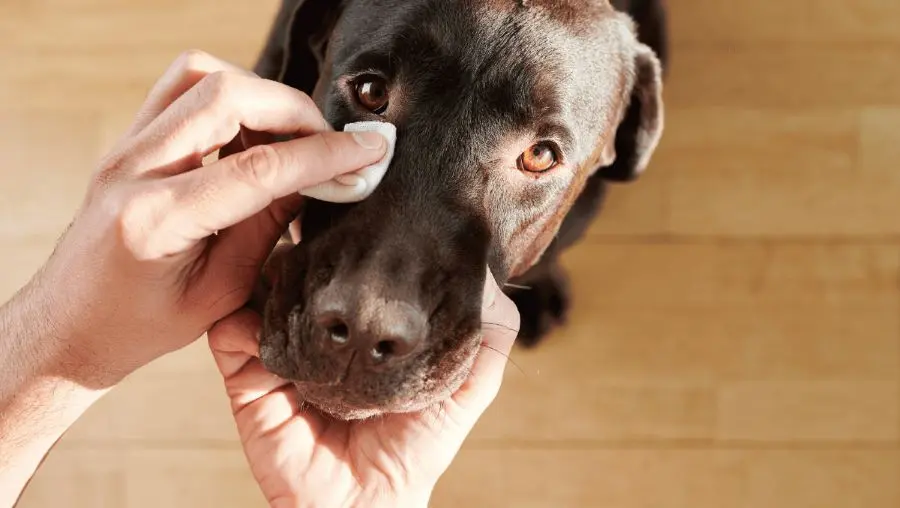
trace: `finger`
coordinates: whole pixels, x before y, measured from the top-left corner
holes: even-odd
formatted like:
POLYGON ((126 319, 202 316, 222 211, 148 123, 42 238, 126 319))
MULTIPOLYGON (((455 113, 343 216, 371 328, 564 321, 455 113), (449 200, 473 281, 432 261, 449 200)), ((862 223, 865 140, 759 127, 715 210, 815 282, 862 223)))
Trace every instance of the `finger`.
POLYGON ((289 231, 291 239, 294 244, 298 244, 302 238, 300 226, 300 220, 292 220, 289 225, 289 231))
POLYGON ((485 307, 483 311, 483 337, 481 347, 470 370, 470 374, 463 386, 452 398, 459 406, 476 418, 482 414, 493 401, 499 391, 512 348, 518 333, 520 321, 519 313, 514 303, 502 293, 489 272, 485 290, 485 307))
POLYGON ((210 348, 216 363, 223 377, 227 393, 232 403, 232 408, 235 413, 264 396, 290 384, 284 380, 266 370, 258 358, 258 342, 256 338, 261 327, 261 317, 253 311, 241 310, 225 318, 215 325, 208 333, 210 348))
POLYGON ((328 132, 276 144, 258 146, 191 172, 167 179, 165 185, 172 198, 162 227, 178 237, 176 241, 186 241, 185 248, 218 231, 231 227, 263 211, 276 200, 298 192, 303 189, 329 180, 338 175, 359 169, 382 159, 386 149, 386 140, 376 132, 356 133, 328 132))
POLYGON ((326 130, 326 122, 311 98, 298 90, 276 82, 231 72, 215 72, 204 77, 194 86, 179 97, 126 146, 124 150, 128 155, 119 161, 117 170, 133 173, 175 174, 199 167, 203 158, 233 140, 241 131, 241 126, 253 131, 285 135, 308 135, 326 130))
POLYGON ((180 55, 170 66, 159 80, 153 86, 126 135, 130 137, 135 135, 141 131, 178 98, 208 75, 217 72, 228 72, 250 76, 255 76, 252 72, 244 69, 199 50, 190 50, 180 55))
POLYGON ((218 278, 234 276, 242 277, 246 274, 235 272, 233 267, 245 267, 250 270, 248 276, 255 278, 287 228, 292 218, 296 216, 302 205, 303 197, 296 193, 273 201, 270 206, 246 220, 219 232, 209 253, 209 267, 220 267, 226 270, 232 270, 232 274, 224 273, 218 278))
MULTIPOLYGON (((248 266, 248 261, 255 273, 283 235, 290 221, 298 215, 304 199, 297 192, 292 194, 276 200, 269 206, 248 219, 222 231, 216 236, 216 244, 210 253, 211 266, 248 266)), ((262 144, 268 144, 275 141, 271 135, 241 128, 241 133, 230 143, 220 150, 220 158, 224 158, 262 144)))
POLYGON ((256 338, 261 326, 261 317, 255 312, 243 309, 220 321, 208 332, 210 348, 222 374, 240 436, 246 445, 252 440, 270 436, 270 432, 282 427, 289 422, 294 438, 300 440, 296 444, 309 448, 326 423, 314 411, 300 411, 300 402, 297 390, 291 383, 269 372, 258 359, 258 342, 256 338))
POLYGON ((236 373, 225 380, 226 392, 232 403, 232 409, 235 414, 265 396, 286 387, 293 387, 291 383, 269 372, 258 359, 252 358, 236 373))
POLYGON ((219 149, 218 158, 219 160, 238 153, 255 146, 272 143, 276 141, 276 137, 268 133, 248 130, 246 127, 241 127, 239 134, 229 142, 219 149))
POLYGON ((242 309, 218 321, 208 332, 208 342, 215 361, 221 373, 226 380, 238 372, 251 360, 259 356, 259 347, 257 336, 261 327, 261 317, 253 311, 242 309))

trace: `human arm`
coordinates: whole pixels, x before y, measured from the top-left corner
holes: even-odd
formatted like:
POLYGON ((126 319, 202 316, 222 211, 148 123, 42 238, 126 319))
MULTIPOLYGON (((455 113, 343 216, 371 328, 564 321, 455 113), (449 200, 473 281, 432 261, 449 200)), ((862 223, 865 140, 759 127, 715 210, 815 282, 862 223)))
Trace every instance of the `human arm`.
POLYGON ((154 87, 127 133, 97 168, 80 209, 51 256, 31 281, 0 309, 0 507, 12 506, 50 448, 95 401, 135 370, 196 340, 220 319, 242 306, 250 295, 263 262, 301 205, 298 191, 380 160, 386 143, 379 135, 332 132, 308 96, 283 85, 262 79, 204 53, 190 52, 178 59, 154 87), (204 167, 202 159, 220 149, 228 155, 204 167), (290 141, 273 143, 275 134, 298 136, 290 141))

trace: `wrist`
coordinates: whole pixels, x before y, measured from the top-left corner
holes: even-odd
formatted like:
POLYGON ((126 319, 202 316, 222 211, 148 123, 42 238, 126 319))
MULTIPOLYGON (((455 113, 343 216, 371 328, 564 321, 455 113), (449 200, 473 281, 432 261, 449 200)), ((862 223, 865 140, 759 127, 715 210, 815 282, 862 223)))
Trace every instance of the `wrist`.
POLYGON ((407 508, 428 508, 433 490, 429 489, 426 491, 421 491, 411 492, 404 496, 396 503, 392 506, 407 508))
POLYGON ((0 448, 4 451, 0 456, 0 506, 12 505, 47 453, 65 432, 105 391, 84 386, 72 378, 59 374, 69 369, 61 361, 66 337, 48 310, 53 303, 43 299, 37 286, 32 283, 25 287, 9 302, 0 308, 0 448))
POLYGON ((55 327, 44 314, 43 306, 36 283, 33 281, 24 287, 9 301, 0 308, 0 385, 0 408, 14 394, 20 392, 23 387, 38 378, 50 363, 50 359, 56 355, 58 341, 53 331, 55 327))
POLYGON ((105 361, 102 352, 94 345, 101 343, 99 335, 103 332, 89 325, 90 307, 77 304, 91 299, 60 292, 59 286, 73 287, 72 281, 65 280, 52 282, 46 279, 58 279, 52 274, 53 268, 49 262, 44 271, 38 273, 0 312, 6 314, 6 320, 11 323, 4 336, 0 336, 0 341, 12 341, 14 354, 8 356, 8 360, 0 360, 5 368, 10 362, 20 370, 27 369, 19 379, 54 379, 65 380, 89 389, 104 390, 116 385, 129 374, 130 370, 118 369, 115 362, 105 361))
POLYGON ((390 497, 380 497, 373 499, 359 502, 352 504, 353 508, 428 508, 433 489, 429 488, 427 489, 408 489, 402 493, 398 493, 390 497))

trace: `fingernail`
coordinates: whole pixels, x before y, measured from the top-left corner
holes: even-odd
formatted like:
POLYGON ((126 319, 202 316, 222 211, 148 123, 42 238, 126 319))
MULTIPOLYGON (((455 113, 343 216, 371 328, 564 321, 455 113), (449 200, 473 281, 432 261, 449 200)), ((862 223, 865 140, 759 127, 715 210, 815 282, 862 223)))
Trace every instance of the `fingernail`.
POLYGON ((376 132, 368 132, 362 131, 360 132, 353 132, 353 137, 359 145, 367 149, 377 149, 382 147, 386 141, 382 135, 376 132))

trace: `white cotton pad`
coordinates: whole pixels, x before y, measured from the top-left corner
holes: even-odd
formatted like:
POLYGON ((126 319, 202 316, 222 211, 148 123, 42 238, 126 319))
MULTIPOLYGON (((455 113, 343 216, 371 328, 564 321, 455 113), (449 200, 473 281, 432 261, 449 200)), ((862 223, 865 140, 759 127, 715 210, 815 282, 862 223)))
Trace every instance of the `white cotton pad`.
POLYGON ((384 157, 378 162, 353 173, 341 175, 330 181, 300 191, 302 195, 325 201, 340 203, 348 203, 361 201, 370 196, 381 182, 392 159, 396 142, 396 127, 388 122, 371 121, 346 124, 344 128, 344 132, 376 131, 386 138, 387 144, 387 149, 384 157))

